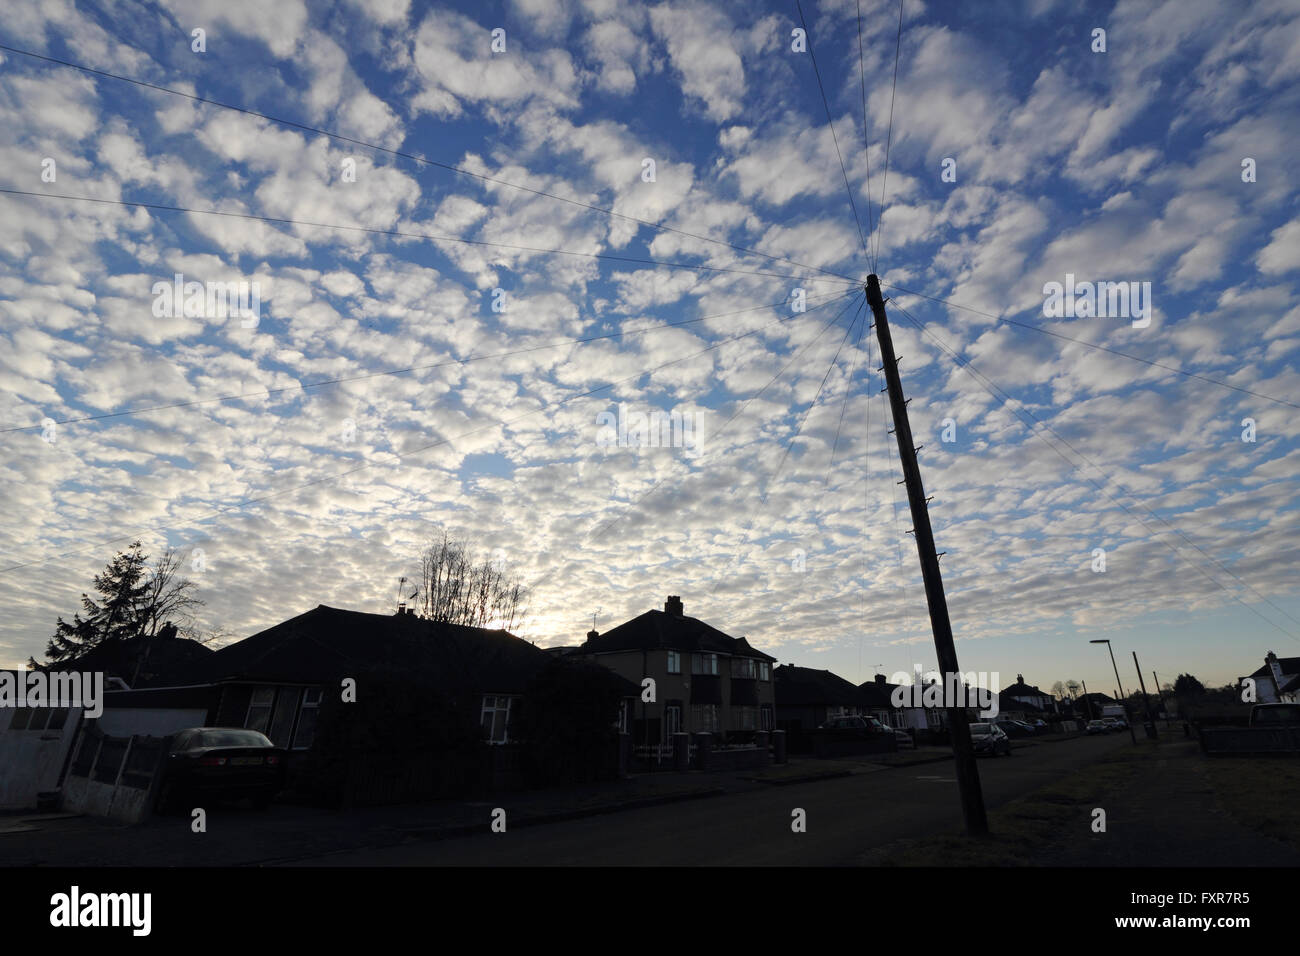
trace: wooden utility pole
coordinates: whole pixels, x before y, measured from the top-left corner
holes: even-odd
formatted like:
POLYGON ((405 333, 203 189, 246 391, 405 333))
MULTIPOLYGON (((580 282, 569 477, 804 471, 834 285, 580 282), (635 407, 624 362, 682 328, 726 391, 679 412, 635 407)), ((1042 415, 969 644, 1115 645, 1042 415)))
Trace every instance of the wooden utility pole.
POLYGON ((1139 676, 1139 682, 1143 697, 1143 703, 1145 714, 1146 731, 1149 738, 1155 739, 1158 735, 1154 717, 1152 713, 1148 694, 1145 689, 1145 684, 1136 653, 1134 650, 1133 653, 1134 662, 1139 676))
POLYGON ((961 679, 934 541, 907 410, 891 336, 877 275, 870 274, 865 288, 867 300, 873 312, 907 492, 940 670, 946 688, 961 687, 962 701, 948 701, 947 712, 954 754, 955 766, 967 831, 974 836, 988 833, 987 817, 966 714, 968 690, 961 679))
POLYGON ((1153 669, 1153 678, 1155 682, 1154 686, 1156 687, 1161 709, 1166 714, 1166 727, 1168 728, 1170 724, 1170 713, 1166 703, 1157 673, 1153 669))

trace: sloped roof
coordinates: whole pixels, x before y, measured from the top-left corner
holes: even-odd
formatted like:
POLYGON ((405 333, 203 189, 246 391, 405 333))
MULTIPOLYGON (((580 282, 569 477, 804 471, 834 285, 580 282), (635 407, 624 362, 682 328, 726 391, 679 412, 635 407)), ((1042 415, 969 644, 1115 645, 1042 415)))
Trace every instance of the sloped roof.
POLYGON ((872 680, 862 683, 858 688, 865 706, 879 708, 893 708, 892 696, 894 691, 899 685, 887 682, 872 680))
MULTIPOLYGON (((1277 663, 1283 675, 1296 674, 1300 674, 1300 657, 1292 657, 1290 658, 1277 658, 1277 663)), ((1272 672, 1267 662, 1249 675, 1254 678, 1261 677, 1272 677, 1272 672)))
POLYGON ((1018 696, 1038 696, 1050 698, 1052 695, 1032 685, 1026 683, 1020 678, 1016 683, 1010 685, 1002 690, 1000 694, 1013 697, 1018 696))
POLYGON ((220 649, 189 674, 193 682, 232 680, 295 683, 333 683, 366 670, 379 668, 399 671, 435 690, 446 692, 521 693, 529 681, 551 658, 545 651, 504 631, 435 623, 412 615, 381 615, 321 606, 220 649))
POLYGON ((782 707, 831 706, 843 705, 862 706, 867 704, 862 690, 850 682, 827 670, 819 670, 782 664, 773 671, 775 704, 782 707))
POLYGON ((102 672, 108 677, 118 677, 133 688, 161 687, 190 682, 186 678, 198 664, 214 654, 212 649, 193 640, 179 637, 138 638, 104 641, 77 657, 63 663, 41 668, 42 670, 72 672, 102 672))
POLYGON ((734 638, 700 620, 683 615, 670 614, 658 609, 648 611, 593 638, 588 639, 580 648, 582 653, 604 653, 618 651, 664 648, 688 652, 708 652, 772 661, 776 658, 755 649, 743 638, 734 638))

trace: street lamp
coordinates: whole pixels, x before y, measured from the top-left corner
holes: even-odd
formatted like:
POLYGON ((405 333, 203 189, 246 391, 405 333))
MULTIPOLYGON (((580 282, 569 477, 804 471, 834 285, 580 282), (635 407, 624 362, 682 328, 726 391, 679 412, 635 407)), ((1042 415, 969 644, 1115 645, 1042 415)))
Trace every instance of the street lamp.
MULTIPOLYGON (((1118 686, 1122 695, 1122 686, 1113 654, 1111 643, 1108 639, 1092 639, 1089 643, 1098 644, 1106 644, 1110 655, 1118 686)), ((1133 723, 1125 701, 1120 700, 1124 707, 1124 711, 1133 744, 1136 745, 1136 735, 1133 727, 1133 723)))

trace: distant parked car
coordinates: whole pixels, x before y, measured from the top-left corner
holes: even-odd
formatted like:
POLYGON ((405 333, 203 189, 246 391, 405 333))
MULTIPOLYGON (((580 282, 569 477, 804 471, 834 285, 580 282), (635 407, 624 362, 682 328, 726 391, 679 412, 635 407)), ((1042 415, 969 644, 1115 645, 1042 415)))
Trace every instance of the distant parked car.
POLYGON ((1120 727, 1117 719, 1113 717, 1102 718, 1102 722, 1108 730, 1110 732, 1117 732, 1122 728, 1120 727))
POLYGON ((818 730, 834 732, 838 735, 849 736, 867 736, 874 735, 879 732, 872 719, 859 716, 843 716, 832 718, 819 725, 818 730))
POLYGON ((1127 720, 1121 717, 1113 718, 1116 730, 1119 731, 1127 730, 1129 726, 1127 720))
POLYGON ((1011 741, 1007 734, 992 723, 982 722, 969 724, 973 748, 976 754, 986 753, 995 756, 999 753, 1011 754, 1011 741))
POLYGON ((1087 722, 1085 729, 1085 734, 1092 735, 1106 734, 1110 732, 1110 728, 1106 724, 1104 720, 1098 719, 1094 719, 1087 722))
POLYGON ((188 801, 203 797, 235 799, 249 797, 255 807, 264 808, 284 785, 285 753, 260 732, 239 728, 202 727, 183 730, 175 735, 164 765, 158 809, 164 813, 188 801))
POLYGON ((893 735, 899 749, 913 748, 915 745, 911 735, 900 729, 889 726, 875 718, 866 718, 873 723, 879 732, 893 735))
POLYGON ((1029 727, 1022 722, 1011 720, 1003 721, 992 721, 993 725, 997 727, 1012 738, 1018 738, 1031 737, 1035 735, 1033 728, 1029 727))

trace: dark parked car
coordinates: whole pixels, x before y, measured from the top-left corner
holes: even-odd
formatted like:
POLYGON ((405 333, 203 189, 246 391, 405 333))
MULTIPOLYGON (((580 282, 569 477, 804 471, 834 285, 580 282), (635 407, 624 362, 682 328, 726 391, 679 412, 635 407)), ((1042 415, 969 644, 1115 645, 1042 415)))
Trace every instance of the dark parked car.
POLYGON ((1110 728, 1106 725, 1104 721, 1099 719, 1089 720, 1085 728, 1085 734, 1090 735, 1106 734, 1110 732, 1110 728))
POLYGON ((249 797, 257 808, 265 807, 284 785, 285 753, 261 733, 247 729, 202 727, 183 730, 175 735, 167 756, 158 804, 159 811, 164 813, 188 801, 202 797, 235 799, 249 797))
POLYGON ((1035 736, 1035 730, 1021 722, 1012 720, 999 720, 991 723, 1012 738, 1023 738, 1035 736))
POLYGON ((974 753, 979 754, 985 753, 995 756, 999 753, 1011 754, 1011 742, 1007 734, 992 723, 983 722, 969 724, 974 753))
POLYGON ((843 716, 832 718, 819 725, 819 730, 832 732, 837 736, 865 737, 874 735, 878 732, 878 724, 871 718, 859 716, 843 716))

